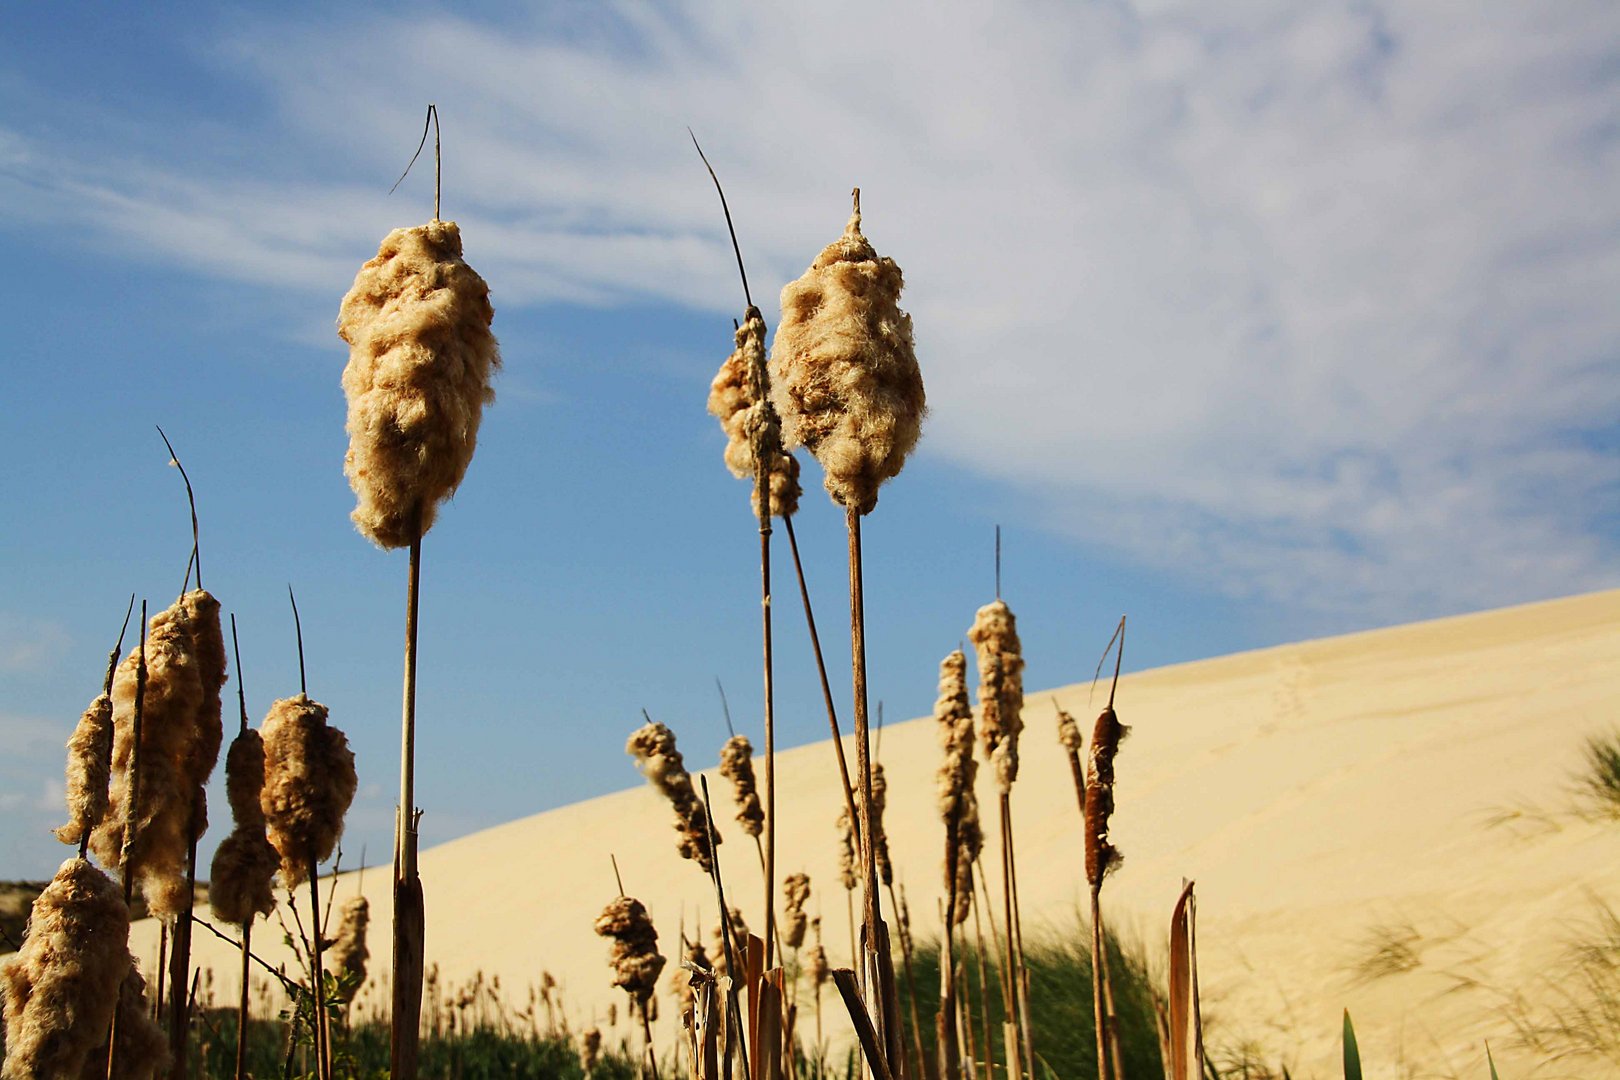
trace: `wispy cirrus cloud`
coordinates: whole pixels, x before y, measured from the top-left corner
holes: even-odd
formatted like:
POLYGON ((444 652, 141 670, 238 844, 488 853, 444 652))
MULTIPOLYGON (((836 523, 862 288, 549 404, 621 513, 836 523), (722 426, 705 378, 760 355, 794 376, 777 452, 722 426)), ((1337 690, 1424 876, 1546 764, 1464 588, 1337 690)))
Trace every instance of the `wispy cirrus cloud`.
POLYGON ((279 179, 234 158, 172 171, 157 153, 9 132, 0 143, 0 201, 13 220, 46 219, 139 254, 286 290, 335 295, 382 232, 422 204, 425 172, 391 200, 381 193, 434 97, 446 118, 446 202, 502 303, 616 304, 647 299, 729 311, 737 292, 712 193, 685 137, 692 124, 723 173, 759 294, 767 297, 840 228, 849 184, 863 185, 869 235, 905 265, 933 414, 924 449, 1016 487, 1034 518, 1103 550, 1231 592, 1368 618, 1401 618, 1616 584, 1620 554, 1598 525, 1616 506, 1614 420, 1620 401, 1620 195, 1611 183, 1620 147, 1620 10, 1606 4, 1477 4, 1461 15, 1414 5, 1277 3, 882 7, 828 5, 774 12, 706 5, 602 5, 584 26, 385 16, 296 24, 264 21, 211 43, 222 78, 248 79, 271 100, 279 179), (310 163, 306 175, 287 181, 288 158, 310 163))

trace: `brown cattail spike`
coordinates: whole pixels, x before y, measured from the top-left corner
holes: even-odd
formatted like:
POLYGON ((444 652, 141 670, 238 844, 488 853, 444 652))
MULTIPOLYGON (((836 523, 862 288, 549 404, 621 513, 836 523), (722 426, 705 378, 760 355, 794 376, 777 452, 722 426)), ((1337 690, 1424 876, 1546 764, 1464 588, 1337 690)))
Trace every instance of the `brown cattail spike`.
POLYGON ((750 742, 744 735, 733 735, 722 747, 720 755, 720 771, 722 776, 731 781, 737 806, 736 817, 744 832, 751 837, 760 837, 763 828, 764 814, 756 788, 756 778, 751 758, 753 750, 750 742))
POLYGON ((392 231, 384 240, 377 256, 363 265, 339 310, 338 332, 351 348, 342 381, 348 404, 346 474, 359 500, 352 516, 358 529, 380 547, 406 547, 431 527, 438 503, 456 490, 472 460, 483 408, 494 399, 489 379, 500 364, 497 342, 490 331, 493 315, 487 283, 462 259, 462 239, 456 223, 436 220, 425 225, 392 231))
POLYGON ((1111 705, 1103 710, 1095 724, 1089 758, 1085 802, 1085 853, 1087 881, 1094 888, 1099 887, 1104 877, 1121 863, 1122 857, 1109 841, 1109 821, 1114 808, 1114 760, 1119 744, 1130 730, 1120 723, 1111 705))
POLYGON ((330 962, 330 971, 351 981, 345 1000, 351 1000, 365 982, 370 954, 367 944, 367 933, 369 925, 369 903, 363 895, 347 899, 342 906, 339 928, 327 957, 330 962))
POLYGON ((804 275, 781 291, 782 319, 776 333, 771 358, 772 398, 783 420, 786 447, 807 446, 824 467, 826 488, 834 501, 863 515, 875 508, 881 483, 898 474, 919 437, 926 398, 914 351, 911 318, 897 306, 904 279, 894 260, 879 256, 862 233, 857 192, 854 211, 842 236, 823 250, 804 275))
MULTIPOLYGON (((95 1048, 103 1044, 119 998, 119 988, 129 970, 128 938, 129 914, 119 886, 85 859, 73 858, 64 862, 53 879, 35 900, 23 949, 0 964, 0 998, 5 1018, 5 1055, 0 1076, 10 1080, 78 1077, 95 1048)), ((106 1057, 99 1063, 105 1076, 106 1057)))
POLYGON ((613 984, 623 989, 644 1009, 651 997, 666 960, 657 950, 657 934, 649 915, 639 900, 621 895, 608 905, 594 923, 595 932, 600 936, 613 938, 613 944, 610 961, 613 971, 613 984))
POLYGON ((266 820, 261 803, 265 781, 265 748, 259 732, 248 728, 234 739, 227 754, 226 769, 227 794, 235 827, 216 851, 211 865, 209 899, 213 914, 222 921, 238 925, 249 922, 256 915, 268 915, 274 908, 273 879, 279 864, 279 855, 266 836, 266 820))
POLYGON ((103 693, 97 696, 85 710, 67 744, 66 797, 69 821, 54 831, 57 838, 66 844, 78 844, 85 833, 101 823, 107 812, 113 732, 113 709, 110 694, 103 693))
POLYGON ((840 809, 837 821, 840 845, 839 850, 839 866, 840 882, 846 891, 855 889, 859 879, 858 868, 858 859, 853 827, 847 807, 840 809))
POLYGON ((943 757, 938 773, 937 791, 940 814, 947 827, 947 843, 953 846, 947 850, 945 887, 948 893, 954 885, 956 896, 952 916, 954 924, 961 924, 968 915, 973 890, 972 867, 982 841, 978 825, 978 808, 975 787, 977 763, 974 757, 974 718, 968 699, 965 656, 959 649, 949 654, 940 664, 939 693, 934 710, 943 757))
MULTIPOLYGON (((766 393, 760 393, 761 382, 767 380, 764 349, 765 326, 757 308, 749 308, 744 322, 736 329, 736 347, 719 370, 712 383, 708 403, 709 412, 717 417, 728 439, 723 458, 729 470, 738 478, 755 478, 755 463, 763 456, 772 462, 770 477, 770 514, 775 517, 788 517, 796 512, 801 494, 798 462, 783 450, 780 420, 766 393)), ((759 513, 756 490, 754 501, 755 516, 759 513)))
POLYGON ((105 1044, 92 1053, 80 1080, 153 1080, 154 1076, 167 1076, 171 1060, 167 1037, 151 1018, 152 1012, 146 996, 146 982, 135 959, 131 955, 128 970, 119 992, 116 1025, 118 1051, 113 1069, 109 1072, 107 1065, 108 1049, 105 1044))
POLYGON ((1075 718, 1065 710, 1057 708, 1058 736, 1060 744, 1071 753, 1078 754, 1083 751, 1083 738, 1075 718))
POLYGON ((280 856, 282 881, 289 889, 307 880, 310 866, 329 859, 342 832, 344 817, 358 787, 353 754, 342 731, 327 724, 328 708, 302 695, 274 702, 262 726, 265 758, 265 781, 260 800, 271 842, 280 856))
MULTIPOLYGON (((686 771, 672 731, 662 723, 650 721, 630 736, 625 750, 635 758, 638 767, 654 787, 670 801, 675 811, 675 826, 680 835, 678 850, 683 858, 695 860, 707 874, 713 866, 708 812, 694 790, 690 774, 686 771)), ((714 830, 715 843, 720 841, 718 832, 714 830)))
POLYGON ((886 832, 883 825, 883 815, 886 808, 886 780, 882 763, 873 763, 871 774, 872 805, 870 815, 872 835, 879 878, 883 885, 890 886, 893 882, 893 869, 888 848, 886 832))
POLYGON ((1008 792, 1018 773, 1018 740, 1023 727, 1023 659, 1014 616, 1006 604, 999 599, 978 610, 967 637, 976 646, 980 677, 979 700, 982 716, 980 733, 985 757, 995 768, 999 790, 1008 792))
POLYGON ((810 895, 811 885, 809 876, 803 873, 795 873, 787 877, 783 883, 784 909, 782 922, 784 943, 788 948, 798 949, 802 946, 809 920, 803 908, 810 895))

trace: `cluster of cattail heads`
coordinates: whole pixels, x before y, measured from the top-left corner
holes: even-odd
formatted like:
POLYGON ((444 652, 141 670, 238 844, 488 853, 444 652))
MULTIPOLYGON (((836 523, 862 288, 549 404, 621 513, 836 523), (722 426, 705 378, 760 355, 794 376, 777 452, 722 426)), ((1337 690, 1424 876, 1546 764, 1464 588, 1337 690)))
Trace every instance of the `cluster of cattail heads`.
MULTIPOLYGON (((675 826, 679 834, 678 849, 683 858, 695 860, 706 873, 712 872, 713 862, 708 811, 695 792, 690 775, 686 770, 672 731, 662 723, 650 721, 630 736, 625 750, 635 758, 637 766, 653 786, 670 801, 675 812, 675 826)), ((717 844, 721 839, 716 831, 713 838, 717 844)))
POLYGON ((140 656, 133 652, 116 669, 112 694, 114 737, 110 794, 106 813, 92 834, 92 848, 102 865, 123 870, 139 885, 153 913, 174 916, 192 907, 184 870, 191 838, 206 827, 206 810, 203 789, 213 769, 221 741, 219 694, 226 676, 217 602, 203 590, 194 590, 151 618, 145 649, 146 680, 142 701, 140 744, 137 756, 134 724, 140 656), (126 820, 134 829, 126 845, 126 820), (138 756, 139 780, 131 772, 138 756), (138 783, 138 806, 130 805, 138 783))
POLYGON ((737 811, 736 817, 744 832, 751 837, 759 837, 763 831, 764 815, 757 789, 755 773, 751 758, 753 752, 751 744, 745 736, 733 735, 723 744, 720 754, 720 774, 732 782, 737 811))
POLYGON ((666 960, 657 950, 657 934, 646 908, 636 899, 621 895, 607 906, 594 924, 596 934, 613 940, 610 962, 613 972, 613 984, 623 989, 644 1009, 649 1003, 666 960))
POLYGON ((782 919, 782 935, 784 944, 789 948, 798 949, 802 946, 808 924, 808 916, 803 908, 811 893, 810 877, 803 873, 795 873, 788 876, 783 883, 784 907, 782 919))
MULTIPOLYGON (((8 1080, 80 1076, 92 1052, 104 1043, 130 963, 128 948, 129 914, 118 885, 84 859, 75 858, 65 861, 51 882, 35 900, 23 949, 0 964, 0 993, 6 1025, 5 1056, 0 1075, 8 1080)), ((105 1076, 106 1057, 99 1063, 105 1076)))
MULTIPOLYGON (((756 463, 762 456, 771 462, 769 481, 770 516, 785 517, 795 514, 801 494, 798 462, 783 450, 780 420, 769 398, 764 346, 765 326, 758 310, 751 307, 735 334, 736 346, 712 381, 707 409, 718 418, 728 440, 724 455, 725 464, 735 477, 753 479, 756 475, 756 463)), ((754 495, 754 514, 759 514, 757 490, 754 495)))
POLYGON ((461 235, 455 222, 435 220, 425 225, 395 230, 385 238, 377 256, 363 265, 339 310, 338 331, 351 353, 341 381, 348 403, 346 473, 359 501, 351 516, 361 532, 381 547, 406 547, 431 527, 438 503, 456 490, 473 456, 483 408, 494 399, 489 380, 500 362, 496 340, 490 331, 493 315, 487 283, 463 260, 461 235))
POLYGON ((1099 888, 1105 875, 1121 864, 1122 857, 1109 840, 1109 821, 1114 808, 1114 760, 1119 744, 1130 730, 1121 723, 1110 705, 1099 715, 1094 728, 1088 763, 1085 799, 1085 857, 1087 881, 1094 888, 1099 888))
POLYGON ((342 731, 327 723, 328 709, 302 694, 274 702, 262 726, 265 760, 265 780, 260 800, 270 841, 280 857, 283 883, 290 888, 304 881, 314 867, 330 857, 342 832, 344 817, 358 787, 353 754, 342 731))
POLYGON ((352 980, 351 993, 357 992, 366 979, 369 954, 367 943, 367 932, 369 924, 369 903, 363 895, 349 898, 342 906, 338 932, 327 955, 332 972, 348 975, 352 980))
POLYGON ((994 766, 1000 791, 1008 792, 1018 773, 1018 739, 1023 727, 1023 660, 1014 616, 1006 604, 998 599, 978 611, 967 636, 977 649, 980 678, 979 697, 982 716, 980 733, 985 756, 994 766))
POLYGON ((826 489, 837 503, 864 515, 875 507, 881 483, 898 474, 919 437, 926 401, 914 350, 910 317, 897 306, 904 279, 894 260, 879 256, 862 233, 858 195, 855 208, 842 236, 823 250, 803 276, 781 291, 782 320, 775 337, 770 365, 773 400, 783 418, 786 446, 807 446, 824 468, 826 489))
POLYGON ((966 658, 960 650, 954 650, 940 663, 939 694, 934 711, 943 758, 938 774, 938 799, 941 816, 947 827, 947 841, 951 846, 946 865, 948 893, 954 886, 956 901, 952 914, 954 924, 960 924, 969 913, 973 887, 972 867, 983 844, 975 785, 977 765, 974 755, 974 720, 966 685, 966 658))
POLYGON ((266 836, 267 824, 261 801, 265 782, 265 751, 262 737, 257 730, 245 729, 233 740, 226 757, 227 794, 235 826, 216 851, 211 867, 209 897, 212 912, 222 921, 238 925, 249 922, 256 915, 268 915, 274 908, 273 880, 279 864, 279 855, 266 836))

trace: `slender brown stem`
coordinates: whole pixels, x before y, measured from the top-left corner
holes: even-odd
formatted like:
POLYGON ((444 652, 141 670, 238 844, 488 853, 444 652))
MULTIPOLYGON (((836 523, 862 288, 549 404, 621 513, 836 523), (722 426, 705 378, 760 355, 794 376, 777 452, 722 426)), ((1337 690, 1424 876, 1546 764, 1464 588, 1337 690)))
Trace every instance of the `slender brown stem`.
POLYGON ((327 1029, 322 958, 322 945, 318 867, 312 854, 307 863, 312 918, 310 939, 314 1008, 313 1018, 317 1067, 321 1080, 330 1080, 331 1073, 328 1049, 329 1033, 327 1029))
POLYGON ((652 1080, 658 1080, 658 1073, 655 1050, 646 1003, 634 1003, 633 1007, 637 1007, 641 1015, 646 1055, 651 1074, 652 1080))
POLYGON ((773 968, 775 929, 774 908, 775 840, 774 700, 770 546, 769 470, 756 462, 757 485, 756 489, 760 503, 760 544, 762 607, 765 762, 765 838, 764 843, 765 903, 765 970, 773 968))
POLYGON ((1100 885, 1094 883, 1091 887, 1092 954, 1094 1010, 1094 1020, 1097 1048, 1097 1075, 1104 1080, 1112 1075, 1109 1065, 1109 1045, 1105 1005, 1103 967, 1104 940, 1100 910, 1100 885))
POLYGON ((234 1076, 236 1080, 244 1080, 248 1025, 250 1002, 251 940, 252 923, 250 919, 242 924, 241 957, 241 984, 239 1002, 237 1040, 234 1076))
MULTIPOLYGON (((199 526, 192 486, 184 467, 163 430, 159 425, 157 430, 170 454, 170 460, 180 472, 187 493, 193 539, 193 545, 188 563, 187 582, 189 582, 190 566, 194 563, 196 568, 197 588, 203 589, 200 555, 199 534, 199 526)), ((182 594, 186 591, 183 583, 182 594)))
MULTIPOLYGON (((726 959, 727 969, 733 980, 732 990, 727 994, 727 1024, 728 1044, 733 1038, 742 1061, 744 1076, 750 1076, 748 1051, 737 996, 737 988, 742 980, 741 956, 733 942, 730 910, 725 901, 717 838, 710 809, 713 805, 705 776, 699 775, 705 809, 705 821, 709 839, 711 873, 720 912, 722 951, 726 959)), ((725 1058, 729 1072, 730 1051, 729 1045, 725 1058)))
POLYGON ((423 948, 421 888, 417 865, 417 835, 414 802, 414 743, 421 546, 420 511, 418 507, 416 528, 409 555, 402 722, 400 799, 396 815, 395 858, 395 906, 393 917, 391 1045, 391 1075, 397 1080, 415 1080, 420 1020, 423 948))
MULTIPOLYGON (((117 664, 121 656, 122 645, 133 608, 135 597, 132 593, 115 648, 110 651, 103 682, 102 695, 110 697, 117 664)), ((105 747, 100 753, 102 763, 110 778, 110 767, 113 749, 113 732, 109 724, 105 747)), ((88 847, 93 825, 87 822, 81 834, 78 849, 78 858, 87 859, 88 847)))
MULTIPOLYGON (((139 648, 136 665, 136 685, 132 721, 132 747, 128 773, 129 797, 126 806, 123 838, 120 855, 123 895, 126 906, 131 902, 133 894, 133 877, 130 866, 132 845, 138 813, 140 789, 140 749, 143 725, 144 696, 147 679, 145 655, 147 623, 147 604, 142 601, 139 648)), ((107 1072, 109 1080, 117 1075, 119 1027, 115 1010, 109 1033, 107 1072)))
POLYGON ((1035 1073, 1035 1057, 1029 999, 1029 976, 1022 937, 1021 908, 1019 901, 1015 838, 1010 805, 1010 794, 1002 794, 1002 813, 1010 895, 1012 920, 1010 936, 1013 943, 1015 986, 1024 1046, 1025 1067, 1033 1079, 1035 1073))
POLYGON ((196 875, 196 849, 204 795, 200 790, 194 796, 192 815, 189 827, 189 838, 186 871, 186 912, 175 920, 170 957, 169 985, 171 994, 168 1019, 168 1030, 172 1080, 186 1080, 188 1073, 187 1048, 190 1030, 190 1004, 187 994, 190 977, 191 943, 191 912, 194 906, 196 875))
POLYGON ((915 1060, 916 1078, 929 1077, 934 1071, 927 1060, 923 1049, 917 999, 917 992, 912 963, 912 952, 910 936, 900 915, 902 908, 896 897, 894 886, 890 883, 888 890, 891 910, 896 914, 902 953, 903 969, 907 985, 912 1043, 911 1049, 915 1060))
MULTIPOLYGON (((981 906, 975 893, 970 889, 969 902, 973 912, 975 925, 978 982, 980 1011, 983 1033, 983 1080, 993 1080, 993 1045, 990 1022, 990 1013, 986 964, 988 951, 985 944, 980 912, 981 906)), ((967 1026, 971 1029, 971 1015, 967 1026)))
POLYGON ((795 533, 792 516, 786 516, 783 521, 788 537, 807 625, 816 663, 820 687, 832 734, 832 742, 839 770, 841 785, 849 817, 856 834, 856 843, 860 844, 859 819, 847 762, 822 648, 820 642, 795 533))

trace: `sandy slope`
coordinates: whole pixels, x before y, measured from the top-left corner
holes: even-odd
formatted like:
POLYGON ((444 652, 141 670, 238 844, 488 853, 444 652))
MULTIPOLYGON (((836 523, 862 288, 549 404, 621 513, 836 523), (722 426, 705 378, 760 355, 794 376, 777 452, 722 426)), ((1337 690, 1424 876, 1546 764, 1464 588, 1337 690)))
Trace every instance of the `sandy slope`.
MULTIPOLYGON (((1500 993, 1550 999, 1563 942, 1589 918, 1593 893, 1620 901, 1620 826, 1521 812, 1565 809, 1582 737, 1620 722, 1620 590, 1169 667, 1128 677, 1119 688, 1120 716, 1134 728, 1121 753, 1115 838, 1127 861, 1105 892, 1105 911, 1158 948, 1183 875, 1198 881, 1202 973, 1213 1041, 1229 1046, 1251 1039, 1299 1076, 1336 1076, 1341 1008, 1353 1011, 1370 1076, 1484 1076, 1482 1040, 1490 1039, 1504 1076, 1526 1075, 1537 1060, 1513 1049, 1500 993), (1354 975, 1381 935, 1406 942, 1418 968, 1366 982, 1354 975)), ((522 1008, 542 970, 555 975, 572 1022, 605 1018, 612 995, 592 919, 615 892, 607 853, 616 853, 628 891, 647 902, 668 946, 682 920, 710 932, 717 907, 701 873, 677 857, 667 808, 644 786, 497 827, 422 853, 430 953, 446 983, 499 975, 507 1000, 522 1008)), ((1067 762, 1056 750, 1053 697, 1090 725, 1084 685, 1029 695, 1023 774, 1014 795, 1023 903, 1031 923, 1069 929, 1084 898, 1077 813, 1067 762)), ((809 872, 834 964, 847 962, 849 947, 832 823, 839 805, 830 743, 780 755, 779 868, 809 872)), ((884 736, 891 844, 923 936, 938 902, 942 830, 934 813, 935 731, 928 718, 889 727, 884 736)), ((758 856, 725 813, 727 889, 759 929, 758 856)), ((386 872, 370 871, 364 881, 373 906, 373 971, 386 973, 389 915, 386 872)), ((235 982, 233 958, 203 933, 200 962, 215 968, 222 997, 235 982)), ((1600 1067, 1568 1064, 1536 1075, 1612 1076, 1600 1067)), ((146 923, 137 930, 138 953, 155 958, 155 931, 146 923)), ((278 958, 279 927, 256 936, 278 958)), ((711 746, 688 746, 688 759, 710 758, 711 746)), ((348 874, 337 886, 340 899, 356 889, 348 874)), ((986 769, 980 800, 995 805, 986 769)), ((667 997, 661 1038, 672 1033, 667 997)))

